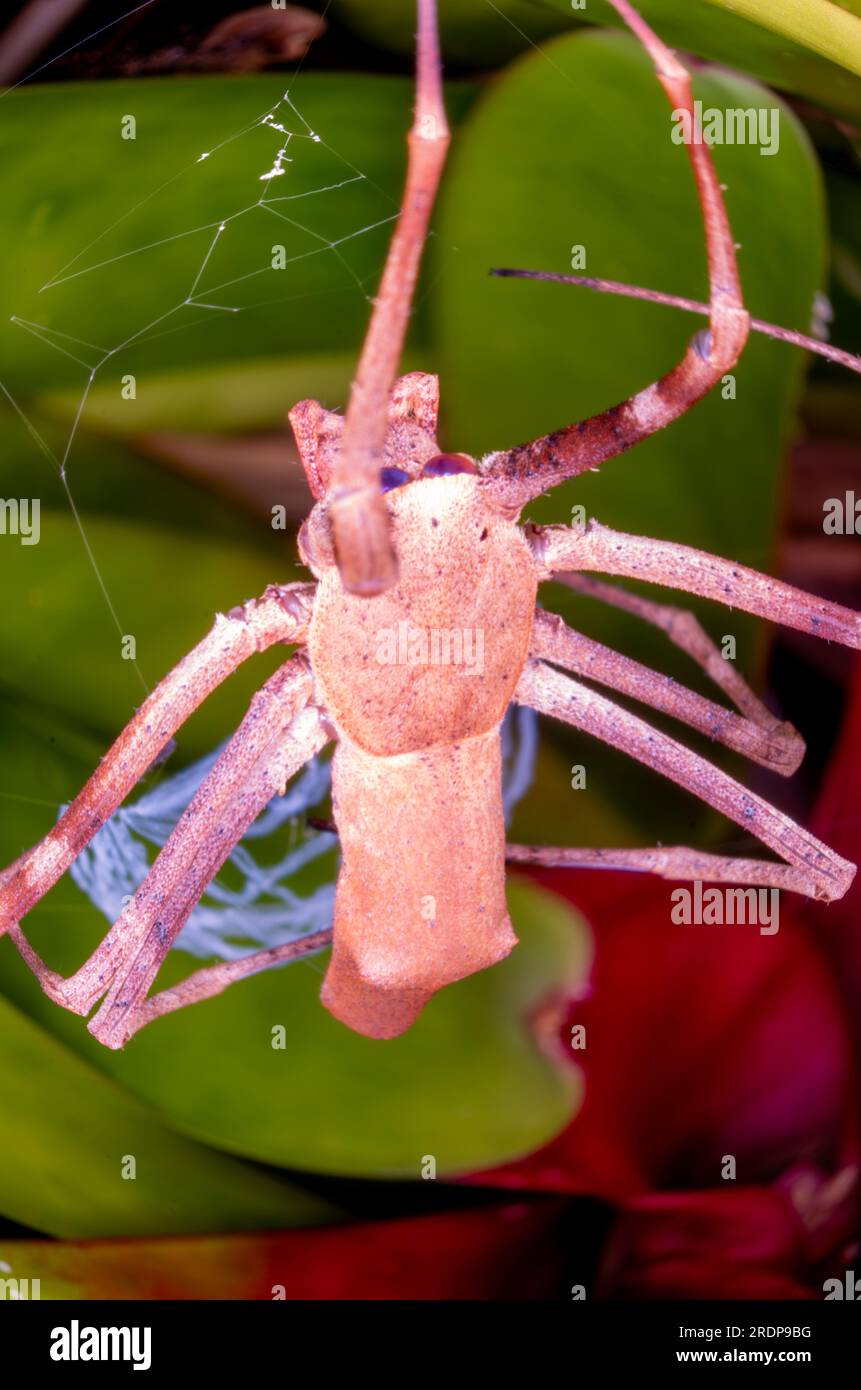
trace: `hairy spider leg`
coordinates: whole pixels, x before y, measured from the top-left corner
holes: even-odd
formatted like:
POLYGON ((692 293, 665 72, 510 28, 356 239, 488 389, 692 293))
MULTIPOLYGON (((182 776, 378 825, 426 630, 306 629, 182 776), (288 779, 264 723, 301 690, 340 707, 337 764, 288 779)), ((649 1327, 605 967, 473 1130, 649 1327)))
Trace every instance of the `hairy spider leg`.
POLYGON ((332 944, 332 929, 324 929, 297 940, 261 950, 235 960, 226 961, 200 969, 178 984, 144 1000, 126 1031, 129 1037, 157 1019, 191 1005, 221 994, 233 983, 270 969, 289 964, 325 949, 332 944))
POLYGON ((856 649, 861 647, 861 614, 836 603, 825 600, 737 563, 682 544, 618 532, 593 520, 584 528, 556 526, 526 528, 542 579, 552 578, 556 572, 588 570, 631 578, 689 592, 803 632, 856 649))
POLYGON ((261 597, 216 617, 214 627, 161 681, 116 740, 77 797, 45 837, 0 874, 0 937, 21 919, 50 890, 156 760, 176 731, 219 685, 250 656, 277 643, 293 644, 304 641, 311 615, 315 584, 305 583, 269 587, 261 597))
POLYGON ((769 714, 767 723, 744 717, 688 689, 672 678, 662 674, 570 628, 562 618, 539 608, 536 613, 530 649, 532 655, 622 693, 673 717, 748 758, 785 776, 796 771, 804 755, 805 744, 791 724, 781 723, 769 714))
POLYGON ((189 804, 139 889, 90 958, 67 980, 48 969, 29 945, 17 924, 10 933, 25 962, 34 970, 45 993, 55 1002, 75 1013, 86 1014, 103 995, 105 1001, 88 1028, 107 1047, 121 1047, 136 1030, 137 1013, 166 955, 200 897, 251 824, 296 771, 328 741, 332 733, 319 709, 311 704, 313 684, 307 659, 299 654, 283 665, 256 693, 239 728, 189 804))
POLYGON ((552 579, 577 592, 637 617, 663 631, 672 644, 691 658, 747 718, 769 732, 776 733, 781 729, 787 730, 787 740, 792 726, 780 722, 760 699, 734 665, 724 657, 720 649, 691 610, 660 602, 586 574, 571 572, 554 572, 552 579))
MULTIPOLYGON (((598 465, 662 429, 690 409, 732 368, 746 344, 750 319, 743 302, 732 234, 718 177, 708 144, 693 142, 687 145, 704 222, 709 284, 709 329, 694 336, 682 361, 660 379, 623 402, 584 421, 572 424, 534 441, 491 455, 486 464, 485 486, 492 500, 516 517, 528 502, 561 482, 598 465)), ((689 73, 626 0, 608 0, 648 51, 673 108, 693 112, 693 94, 689 73)))
POLYGON ((450 139, 443 98, 435 0, 417 0, 418 21, 415 112, 408 140, 408 168, 403 200, 348 403, 341 448, 335 464, 330 496, 335 546, 342 582, 348 592, 369 597, 390 587, 398 574, 389 518, 380 484, 391 396, 404 343, 423 246, 450 139))
MULTIPOLYGON (((588 851, 593 867, 636 867, 668 877, 686 877, 698 862, 705 866, 712 881, 748 882, 792 890, 816 899, 833 900, 846 894, 857 869, 786 816, 699 755, 597 693, 539 661, 530 658, 517 687, 517 701, 594 736, 675 782, 758 838, 784 860, 784 864, 700 855, 695 850, 588 851)), ((544 863, 565 863, 567 851, 548 850, 544 863)), ((583 857, 585 851, 573 850, 570 855, 583 857)))

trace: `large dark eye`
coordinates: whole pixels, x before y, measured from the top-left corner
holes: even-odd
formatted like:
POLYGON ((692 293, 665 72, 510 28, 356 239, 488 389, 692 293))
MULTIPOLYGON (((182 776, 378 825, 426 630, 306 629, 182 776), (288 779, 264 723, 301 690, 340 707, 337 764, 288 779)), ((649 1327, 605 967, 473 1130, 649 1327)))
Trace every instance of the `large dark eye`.
POLYGON ((465 454, 440 454, 423 465, 422 477, 436 477, 447 476, 462 473, 477 473, 478 470, 473 460, 465 454))
POLYGON ((395 467, 385 467, 381 469, 380 477, 381 481, 381 488, 384 493, 404 485, 410 481, 410 474, 403 470, 395 467))

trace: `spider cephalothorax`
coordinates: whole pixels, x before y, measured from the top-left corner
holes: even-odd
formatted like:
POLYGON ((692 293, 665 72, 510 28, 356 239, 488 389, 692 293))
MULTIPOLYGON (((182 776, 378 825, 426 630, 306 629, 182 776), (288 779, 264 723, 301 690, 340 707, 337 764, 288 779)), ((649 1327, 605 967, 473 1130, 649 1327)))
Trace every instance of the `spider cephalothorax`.
MULTIPOLYGON (((475 460, 443 451, 437 438, 438 382, 431 374, 396 377, 422 248, 447 145, 433 0, 419 0, 417 97, 405 195, 345 417, 305 400, 289 416, 316 504, 299 535, 300 552, 317 582, 278 586, 227 613, 150 695, 54 828, 0 876, 0 922, 50 998, 82 1015, 103 1001, 88 1027, 104 1044, 118 1048, 155 1017, 218 993, 236 979, 333 943, 322 1000, 343 1022, 373 1037, 388 1038, 407 1028, 435 990, 499 960, 516 945, 503 898, 505 862, 621 868, 681 879, 785 889, 827 900, 846 893, 856 868, 710 762, 594 689, 596 684, 651 706, 783 776, 795 771, 805 749, 797 731, 768 710, 689 613, 592 578, 589 570, 680 589, 855 648, 861 647, 860 615, 734 563, 676 543, 616 532, 594 520, 581 528, 519 526, 522 508, 546 490, 632 447, 694 406, 733 367, 752 327, 817 350, 801 335, 748 320, 723 195, 706 144, 687 147, 703 211, 710 288, 708 332, 697 334, 680 363, 626 402, 536 440, 475 460), (501 803, 500 724, 512 700, 605 741, 685 788, 768 846, 778 859, 738 859, 681 847, 618 850, 505 846, 501 803), (18 925, 127 796, 186 718, 244 659, 278 643, 300 648, 260 689, 237 732, 199 789, 143 883, 90 959, 68 980, 41 962, 18 925), (343 850, 333 929, 202 970, 172 989, 147 997, 162 962, 200 896, 262 810, 303 764, 333 739, 333 810, 343 850), (551 577, 653 623, 707 671, 735 708, 713 702, 574 631, 534 603, 538 584, 551 577)), ((624 0, 610 1, 651 55, 673 107, 693 112, 687 71, 624 0)), ((835 350, 832 355, 858 371, 861 363, 835 350)))

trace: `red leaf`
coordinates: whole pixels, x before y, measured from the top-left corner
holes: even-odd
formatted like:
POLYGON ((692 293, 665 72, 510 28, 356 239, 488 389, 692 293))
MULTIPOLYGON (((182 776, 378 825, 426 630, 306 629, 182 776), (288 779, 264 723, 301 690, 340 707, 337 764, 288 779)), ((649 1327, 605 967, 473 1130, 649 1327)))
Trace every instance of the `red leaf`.
POLYGON ((783 899, 779 933, 761 937, 753 926, 678 926, 669 920, 671 884, 632 875, 546 873, 542 881, 574 902, 592 923, 597 943, 591 997, 573 1004, 564 1031, 579 1023, 586 1028, 586 1048, 569 1054, 586 1072, 586 1101, 572 1125, 547 1147, 517 1163, 480 1175, 480 1182, 508 1187, 588 1193, 619 1202, 637 1193, 666 1188, 710 1187, 721 1182, 722 1156, 735 1155, 740 1183, 770 1182, 801 1156, 827 1167, 844 1159, 854 1117, 854 1078, 846 1025, 830 971, 799 920, 800 909, 783 899))
MULTIPOLYGON (((814 833, 855 864, 861 864, 861 710, 861 658, 856 657, 847 695, 846 711, 836 749, 830 763, 813 821, 814 833)), ((857 876, 848 894, 835 904, 808 904, 807 918, 816 933, 823 938, 833 961, 850 1016, 855 1023, 856 1043, 861 1056, 861 876, 857 876)))
POLYGON ((14 1277, 42 1280, 41 1298, 145 1299, 318 1300, 431 1299, 547 1299, 558 1293, 565 1254, 558 1234, 564 1203, 542 1199, 529 1203, 509 1202, 489 1208, 383 1222, 258 1235, 79 1242, 3 1241, 0 1255, 14 1277))

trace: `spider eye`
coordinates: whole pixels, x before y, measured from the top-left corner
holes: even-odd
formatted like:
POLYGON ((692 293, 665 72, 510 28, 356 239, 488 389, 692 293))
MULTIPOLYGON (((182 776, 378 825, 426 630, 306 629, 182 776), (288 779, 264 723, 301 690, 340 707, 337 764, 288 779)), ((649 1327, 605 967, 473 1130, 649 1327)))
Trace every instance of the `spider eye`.
POLYGON ((477 468, 473 460, 464 454, 441 454, 426 462, 422 471, 422 477, 436 477, 447 476, 462 473, 478 473, 477 468))
POLYGON ((381 481, 381 488, 384 493, 399 487, 411 481, 410 474, 403 470, 395 467, 385 467, 381 469, 380 477, 381 481))

